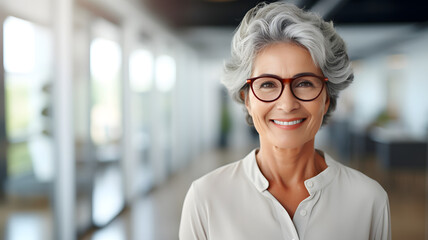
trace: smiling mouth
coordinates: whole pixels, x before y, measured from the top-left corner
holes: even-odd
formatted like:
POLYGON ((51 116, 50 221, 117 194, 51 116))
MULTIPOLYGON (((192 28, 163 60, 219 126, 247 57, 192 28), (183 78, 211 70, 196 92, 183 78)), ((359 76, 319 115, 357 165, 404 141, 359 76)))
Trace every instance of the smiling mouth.
POLYGON ((298 124, 304 121, 306 119, 297 119, 299 120, 289 121, 283 121, 273 120, 274 123, 279 125, 286 126, 290 126, 298 124))

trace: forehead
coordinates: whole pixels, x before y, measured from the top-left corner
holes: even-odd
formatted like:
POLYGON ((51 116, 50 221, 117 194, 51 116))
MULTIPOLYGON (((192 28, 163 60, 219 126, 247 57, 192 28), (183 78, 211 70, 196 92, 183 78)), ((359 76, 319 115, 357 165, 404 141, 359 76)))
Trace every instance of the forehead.
POLYGON ((256 56, 253 66, 253 76, 257 76, 263 74, 274 74, 283 77, 290 77, 303 72, 310 72, 322 75, 320 68, 316 66, 308 50, 302 46, 292 43, 276 43, 267 46, 260 51, 256 56))

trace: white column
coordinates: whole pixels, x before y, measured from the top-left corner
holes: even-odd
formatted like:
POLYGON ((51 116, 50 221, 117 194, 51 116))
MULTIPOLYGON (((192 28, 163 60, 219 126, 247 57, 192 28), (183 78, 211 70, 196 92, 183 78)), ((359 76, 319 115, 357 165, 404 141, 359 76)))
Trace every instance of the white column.
POLYGON ((73 71, 72 61, 73 59, 72 51, 73 13, 73 0, 56 0, 52 1, 53 7, 53 23, 55 35, 54 61, 53 100, 53 113, 55 152, 56 174, 54 184, 54 194, 55 234, 55 239, 68 240, 74 240, 76 236, 75 227, 75 167, 74 146, 73 113, 72 99, 73 87, 72 89, 73 71))
POLYGON ((131 50, 133 30, 132 23, 128 19, 122 26, 122 78, 122 110, 123 108, 122 121, 123 132, 122 139, 122 149, 123 157, 121 161, 122 171, 125 199, 128 204, 136 193, 135 169, 138 167, 135 163, 135 150, 133 147, 133 135, 132 106, 130 85, 129 68, 129 59, 131 50))

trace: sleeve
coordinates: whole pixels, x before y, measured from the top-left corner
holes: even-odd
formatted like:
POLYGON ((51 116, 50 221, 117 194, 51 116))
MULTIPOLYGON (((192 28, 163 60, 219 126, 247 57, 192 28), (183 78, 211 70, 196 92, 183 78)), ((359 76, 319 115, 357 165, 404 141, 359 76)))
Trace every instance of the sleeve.
POLYGON ((389 201, 387 197, 383 208, 384 209, 380 209, 380 212, 378 217, 378 221, 375 223, 374 234, 373 240, 391 240, 391 229, 390 212, 389 201))
POLYGON ((195 184, 193 183, 190 188, 185 198, 183 206, 180 224, 179 233, 179 240, 203 240, 207 239, 206 228, 207 219, 205 214, 201 207, 201 202, 197 198, 197 192, 195 188, 195 184))

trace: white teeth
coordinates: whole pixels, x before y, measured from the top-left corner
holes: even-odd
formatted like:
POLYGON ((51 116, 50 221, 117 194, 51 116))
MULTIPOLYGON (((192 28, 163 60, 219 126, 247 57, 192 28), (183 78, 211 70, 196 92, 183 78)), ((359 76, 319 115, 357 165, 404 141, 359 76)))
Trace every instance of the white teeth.
POLYGON ((292 121, 289 122, 285 122, 276 120, 273 121, 277 124, 282 125, 286 125, 288 126, 297 124, 302 122, 304 120, 302 119, 298 120, 292 121))

